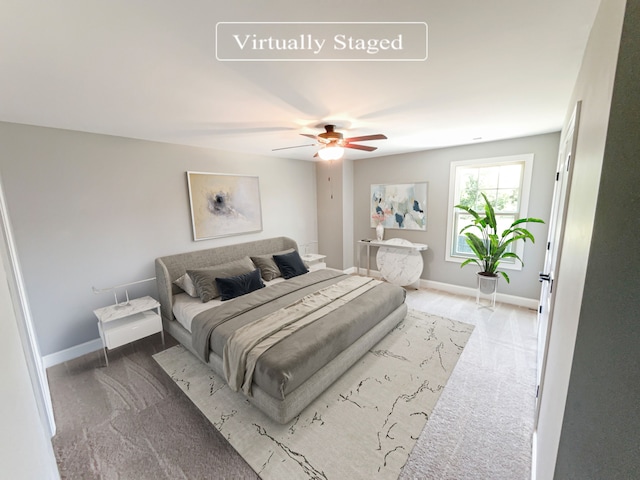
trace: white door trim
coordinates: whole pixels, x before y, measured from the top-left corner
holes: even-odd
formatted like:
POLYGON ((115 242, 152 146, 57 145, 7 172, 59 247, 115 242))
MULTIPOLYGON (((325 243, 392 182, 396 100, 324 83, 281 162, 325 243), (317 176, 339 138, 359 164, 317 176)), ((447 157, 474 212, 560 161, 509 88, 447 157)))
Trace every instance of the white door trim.
MULTIPOLYGON (((561 182, 556 182, 554 190, 554 204, 552 208, 548 238, 548 244, 556 251, 550 261, 549 257, 550 251, 548 250, 544 265, 545 273, 553 272, 550 288, 554 288, 559 279, 559 271, 566 220, 566 213, 570 192, 571 180, 575 158, 581 106, 581 101, 577 101, 575 108, 565 134, 560 142, 559 161, 559 167, 566 171, 557 173, 562 177, 561 182), (557 195, 556 189, 561 189, 561 194, 557 195)), ((544 390, 544 378, 546 370, 550 336, 552 326, 555 301, 555 295, 550 295, 548 306, 543 303, 542 293, 541 297, 539 318, 542 313, 542 309, 547 308, 548 312, 547 326, 544 332, 544 343, 539 373, 534 420, 534 432, 537 428, 539 418, 541 401, 544 390)), ((544 292, 545 288, 540 289, 544 292)))
POLYGON ((0 226, 1 230, 0 243, 0 253, 3 257, 8 276, 7 279, 20 335, 34 393, 35 398, 41 418, 42 424, 51 437, 55 436, 56 428, 48 381, 36 337, 20 267, 11 229, 9 217, 1 181, 0 182, 0 226))

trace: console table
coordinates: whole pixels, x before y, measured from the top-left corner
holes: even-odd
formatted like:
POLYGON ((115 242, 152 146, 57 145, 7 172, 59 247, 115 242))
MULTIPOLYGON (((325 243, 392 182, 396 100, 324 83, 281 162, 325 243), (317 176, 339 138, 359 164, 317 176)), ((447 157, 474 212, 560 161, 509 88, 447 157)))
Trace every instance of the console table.
POLYGON ((427 244, 413 243, 401 238, 394 238, 383 241, 371 240, 359 240, 357 243, 357 252, 358 272, 360 271, 361 265, 361 252, 362 246, 366 246, 367 260, 367 276, 370 276, 370 251, 371 247, 378 247, 378 251, 376 257, 376 263, 382 277, 389 282, 403 286, 416 284, 419 280, 423 269, 423 260, 420 252, 428 249, 427 244))

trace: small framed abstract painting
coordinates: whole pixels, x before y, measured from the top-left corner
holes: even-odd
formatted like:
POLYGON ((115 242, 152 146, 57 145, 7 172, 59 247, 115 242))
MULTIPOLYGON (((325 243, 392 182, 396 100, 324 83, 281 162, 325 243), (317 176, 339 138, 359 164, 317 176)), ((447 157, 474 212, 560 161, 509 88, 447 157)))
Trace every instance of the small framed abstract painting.
POLYGON ((427 182, 420 183, 400 184, 375 184, 371 186, 370 206, 371 210, 370 223, 371 227, 375 227, 380 224, 386 229, 397 229, 426 231, 427 217, 427 182))
POLYGON ((259 180, 257 176, 252 176, 195 172, 187 172, 187 176, 194 238, 195 241, 219 237, 262 231, 261 207, 259 185, 259 180))

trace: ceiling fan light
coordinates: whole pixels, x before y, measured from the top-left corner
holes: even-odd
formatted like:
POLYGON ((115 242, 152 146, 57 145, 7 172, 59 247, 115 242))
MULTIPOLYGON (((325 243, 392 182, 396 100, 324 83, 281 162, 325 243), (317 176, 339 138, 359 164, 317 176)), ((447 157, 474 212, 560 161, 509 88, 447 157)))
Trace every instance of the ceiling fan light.
POLYGON ((344 148, 337 146, 328 146, 323 148, 318 151, 318 156, 323 160, 338 160, 343 156, 344 152, 344 148))

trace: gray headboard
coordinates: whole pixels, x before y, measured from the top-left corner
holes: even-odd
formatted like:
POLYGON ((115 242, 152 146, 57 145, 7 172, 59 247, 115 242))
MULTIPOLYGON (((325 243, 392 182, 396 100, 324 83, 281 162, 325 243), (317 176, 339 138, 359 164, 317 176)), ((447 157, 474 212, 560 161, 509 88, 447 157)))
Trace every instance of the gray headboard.
POLYGON ((193 269, 222 264, 242 258, 248 255, 261 255, 277 252, 291 248, 298 250, 297 244, 293 239, 286 237, 277 237, 254 241, 177 254, 156 258, 155 263, 156 278, 163 320, 168 321, 173 320, 172 305, 173 295, 183 290, 171 283, 186 273, 186 269, 193 269))

